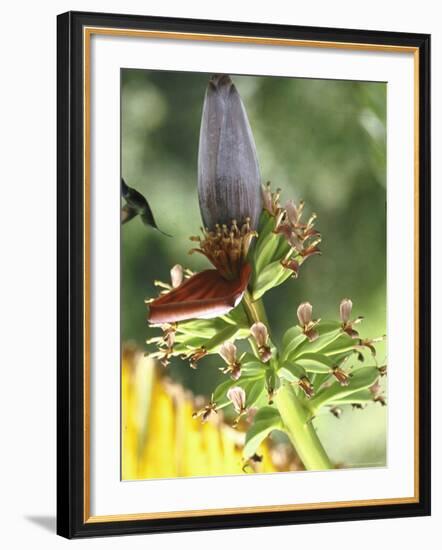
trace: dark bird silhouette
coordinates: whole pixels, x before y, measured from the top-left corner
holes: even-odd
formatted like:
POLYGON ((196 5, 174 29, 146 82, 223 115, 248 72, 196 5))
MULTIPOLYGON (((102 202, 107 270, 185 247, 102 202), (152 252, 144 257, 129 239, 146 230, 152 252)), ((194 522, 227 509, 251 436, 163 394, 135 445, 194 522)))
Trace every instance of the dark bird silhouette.
POLYGON ((121 219, 122 225, 128 222, 138 215, 140 216, 142 222, 146 225, 152 227, 165 235, 170 237, 170 235, 159 229, 154 218, 153 213, 145 197, 135 189, 128 186, 123 178, 121 179, 122 195, 126 203, 122 208, 121 219))

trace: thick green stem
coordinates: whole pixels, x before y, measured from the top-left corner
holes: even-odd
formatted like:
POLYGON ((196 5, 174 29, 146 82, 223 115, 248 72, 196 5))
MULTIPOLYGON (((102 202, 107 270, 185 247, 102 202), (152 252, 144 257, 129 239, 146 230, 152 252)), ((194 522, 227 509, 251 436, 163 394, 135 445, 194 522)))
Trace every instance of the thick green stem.
MULTIPOLYGON (((290 384, 282 384, 278 390, 274 399, 275 404, 280 414, 289 437, 297 453, 307 470, 318 470, 333 469, 333 466, 324 449, 315 431, 311 421, 311 414, 301 401, 290 384)), ((270 329, 263 304, 261 300, 253 301, 249 293, 247 291, 243 299, 243 305, 248 317, 250 325, 260 321, 265 323, 270 333, 270 329)), ((256 347, 252 338, 251 341, 252 348, 257 356, 259 356, 256 347)))
POLYGON ((309 412, 304 406, 293 389, 290 384, 282 384, 275 397, 275 402, 291 441, 297 453, 307 470, 319 470, 334 469, 321 443, 311 422, 309 412))
POLYGON ((257 322, 263 322, 267 327, 270 332, 270 329, 266 314, 262 300, 253 301, 251 296, 247 290, 243 298, 243 304, 248 318, 251 325, 257 322))

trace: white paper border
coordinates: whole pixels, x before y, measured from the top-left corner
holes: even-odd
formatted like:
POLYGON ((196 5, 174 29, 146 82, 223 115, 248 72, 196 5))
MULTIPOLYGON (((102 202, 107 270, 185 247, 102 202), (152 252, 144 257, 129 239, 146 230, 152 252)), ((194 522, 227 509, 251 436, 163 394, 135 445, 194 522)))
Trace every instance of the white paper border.
POLYGON ((91 41, 91 394, 91 515, 103 515, 310 503, 409 497, 414 494, 414 292, 413 256, 414 230, 413 198, 414 194, 414 70, 412 54, 239 44, 92 35, 91 41), (387 136, 387 212, 389 384, 388 468, 382 468, 296 473, 120 482, 120 270, 119 265, 120 197, 120 71, 122 67, 169 70, 379 81, 388 81, 387 136))

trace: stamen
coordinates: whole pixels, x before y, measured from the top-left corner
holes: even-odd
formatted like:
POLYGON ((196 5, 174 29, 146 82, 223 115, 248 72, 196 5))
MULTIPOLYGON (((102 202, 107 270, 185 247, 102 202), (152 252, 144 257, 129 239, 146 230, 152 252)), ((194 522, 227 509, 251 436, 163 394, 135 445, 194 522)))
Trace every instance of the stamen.
POLYGON ((283 210, 279 212, 276 218, 276 221, 275 228, 274 232, 276 232, 283 219, 285 215, 285 210, 284 212, 283 210))
POLYGON ((246 218, 245 223, 239 228, 236 219, 232 220, 230 227, 226 224, 221 225, 217 224, 213 232, 208 230, 199 240, 200 248, 191 249, 190 253, 199 252, 206 256, 209 260, 226 279, 230 280, 236 278, 239 274, 246 259, 250 244, 253 237, 256 236, 256 232, 250 229, 250 218, 246 218))
POLYGON ((194 253, 200 253, 204 255, 206 255, 204 251, 198 248, 193 248, 188 251, 188 254, 191 255, 194 253))
POLYGON ((308 228, 313 225, 315 221, 317 218, 317 214, 315 213, 313 213, 310 217, 306 225, 307 225, 307 229, 308 228))
POLYGON ((170 284, 165 283, 159 280, 155 280, 154 283, 155 286, 166 289, 167 290, 171 290, 171 288, 170 284))
POLYGON ((317 247, 322 241, 322 239, 323 238, 319 237, 313 241, 308 247, 310 249, 317 247))

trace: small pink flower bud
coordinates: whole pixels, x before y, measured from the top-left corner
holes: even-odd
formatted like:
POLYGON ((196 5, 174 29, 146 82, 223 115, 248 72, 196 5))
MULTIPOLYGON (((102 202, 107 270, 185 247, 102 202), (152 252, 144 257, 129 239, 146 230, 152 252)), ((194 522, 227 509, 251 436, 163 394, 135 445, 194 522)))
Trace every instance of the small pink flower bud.
POLYGON ((170 271, 171 281, 172 287, 175 288, 179 287, 183 281, 184 277, 182 265, 176 264, 170 271))
POLYGON ((268 339, 269 339, 267 327, 261 322, 257 322, 252 325, 250 331, 256 342, 261 360, 265 362, 269 361, 271 357, 271 350, 268 344, 268 339))
POLYGON ((224 373, 229 373, 233 380, 238 380, 241 375, 241 364, 237 357, 237 349, 234 343, 230 342, 224 342, 220 348, 219 353, 228 366, 223 369, 219 369, 224 373))
POLYGON ((245 407, 246 395, 244 389, 238 386, 236 386, 229 389, 227 393, 227 398, 231 401, 236 412, 239 414, 243 413, 245 411, 245 407))
POLYGON ((305 327, 309 325, 312 321, 312 305, 308 302, 303 302, 305 303, 301 303, 297 310, 297 314, 299 322, 302 327, 305 327))
POLYGON ((227 341, 229 342, 224 342, 222 346, 220 348, 219 353, 226 363, 227 365, 231 366, 235 364, 237 359, 237 349, 234 343, 227 341))
POLYGON ((259 347, 267 344, 268 338, 268 333, 267 328, 262 322, 258 322, 253 324, 250 330, 250 331, 255 339, 256 342, 259 347))
POLYGON ((340 318, 342 323, 346 324, 349 322, 353 305, 351 300, 347 298, 346 298, 341 301, 340 306, 340 318))
POLYGON ((297 314, 299 322, 304 334, 306 335, 309 341, 313 341, 317 339, 319 335, 318 331, 315 328, 320 320, 312 320, 312 306, 309 302, 301 303, 297 310, 297 314))
POLYGON ((350 319, 353 304, 351 300, 346 298, 341 301, 340 306, 340 317, 342 325, 342 329, 352 338, 359 338, 359 333, 352 326, 361 322, 363 318, 359 317, 353 320, 350 319))

